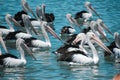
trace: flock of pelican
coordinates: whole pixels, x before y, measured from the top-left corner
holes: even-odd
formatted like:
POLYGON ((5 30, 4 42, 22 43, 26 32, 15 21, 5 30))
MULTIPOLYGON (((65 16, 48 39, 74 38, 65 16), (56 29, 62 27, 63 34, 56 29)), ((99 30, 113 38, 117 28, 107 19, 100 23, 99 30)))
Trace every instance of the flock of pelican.
POLYGON ((49 13, 45 12, 45 4, 36 7, 36 13, 34 13, 28 4, 26 0, 21 0, 22 7, 23 9, 22 10, 18 12, 13 16, 10 14, 6 14, 5 19, 9 27, 6 27, 1 25, 0 28, 0 39, 1 45, 5 51, 2 55, 2 51, 0 51, 0 65, 7 67, 13 67, 24 66, 27 62, 25 58, 25 54, 23 53, 27 53, 31 56, 36 60, 33 53, 37 50, 47 50, 51 48, 52 46, 48 33, 49 33, 57 39, 61 41, 64 44, 61 46, 55 51, 54 52, 58 59, 57 60, 62 62, 62 61, 66 62, 71 65, 94 65, 98 64, 100 60, 99 56, 98 51, 95 47, 100 47, 105 51, 101 51, 106 59, 111 60, 115 62, 120 62, 119 57, 120 59, 120 36, 118 32, 112 33, 109 29, 104 23, 100 16, 92 6, 90 2, 86 1, 84 5, 86 9, 86 10, 81 11, 77 12, 73 17, 71 13, 66 14, 66 19, 69 21, 70 25, 66 26, 63 27, 60 32, 60 36, 57 35, 55 31, 54 23, 55 17, 53 13, 49 13), (18 58, 14 55, 10 53, 9 52, 6 45, 4 44, 7 42, 11 42, 16 44, 16 48, 19 52, 21 56, 22 57, 18 58), (114 40, 111 44, 110 41, 107 37, 108 33, 112 35, 114 40), (80 31, 81 32, 76 33, 76 27, 79 27, 80 31), (105 42, 107 42, 111 45, 107 46, 105 45, 105 42), (61 37, 63 36, 67 38, 66 40, 65 40, 61 37), (95 20, 94 17, 98 17, 95 20), (41 35, 43 36, 41 40, 41 35), (16 27, 18 28, 16 30, 15 26, 16 27), (24 50, 26 51, 28 52, 24 52, 24 50))

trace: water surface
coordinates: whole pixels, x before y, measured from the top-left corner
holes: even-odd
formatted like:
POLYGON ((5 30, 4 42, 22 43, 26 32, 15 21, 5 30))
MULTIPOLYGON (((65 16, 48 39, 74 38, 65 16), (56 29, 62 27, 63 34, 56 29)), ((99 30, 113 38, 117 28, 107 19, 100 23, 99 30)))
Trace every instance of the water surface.
MULTIPOLYGON (((109 61, 104 60, 103 53, 102 55, 103 51, 101 50, 99 51, 100 55, 99 53, 100 60, 99 65, 93 66, 73 66, 67 65, 63 63, 57 61, 57 57, 52 53, 54 51, 62 45, 62 43, 58 40, 49 35, 51 40, 52 46, 53 47, 49 50, 41 52, 38 52, 33 55, 35 55, 37 59, 36 61, 31 59, 31 57, 27 55, 27 63, 24 67, 12 68, 0 68, 0 80, 111 80, 114 75, 120 72, 120 64, 116 64, 112 62, 107 62, 109 61)), ((84 10, 85 9, 83 4, 86 0, 43 0, 27 0, 28 3, 34 12, 37 5, 41 5, 42 3, 46 4, 46 12, 51 12, 55 14, 55 26, 57 34, 61 33, 60 32, 60 29, 65 25, 69 25, 68 20, 67 22, 66 15, 67 13, 71 13, 73 15, 78 11, 84 10)), ((102 18, 104 22, 114 34, 115 31, 120 32, 120 26, 119 24, 120 20, 119 15, 120 17, 120 0, 104 0, 106 1, 100 0, 90 0, 90 1, 102 18)), ((14 15, 14 14, 22 9, 20 0, 1 0, 0 3, 1 6, 0 11, 0 24, 6 26, 7 26, 6 22, 5 21, 5 15, 8 13, 12 15, 14 15)), ((18 56, 16 52, 17 51, 12 44, 8 44, 8 46, 7 46, 10 52, 18 56)), ((108 34, 108 37, 112 42, 113 38, 112 36, 108 34)))

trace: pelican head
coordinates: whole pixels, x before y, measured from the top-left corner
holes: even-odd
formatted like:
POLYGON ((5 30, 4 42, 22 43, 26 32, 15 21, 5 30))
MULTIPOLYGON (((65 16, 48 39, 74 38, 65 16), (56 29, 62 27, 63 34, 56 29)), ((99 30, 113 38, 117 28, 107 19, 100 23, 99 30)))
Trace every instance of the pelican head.
POLYGON ((67 20, 71 23, 70 24, 74 25, 79 26, 79 23, 77 22, 78 21, 71 17, 73 16, 69 13, 67 14, 66 15, 67 20))
POLYGON ((35 34, 39 34, 37 32, 31 23, 29 19, 29 16, 25 14, 22 14, 22 17, 26 30, 28 34, 31 34, 31 32, 29 31, 31 27, 31 31, 32 29, 35 34))
POLYGON ((120 48, 120 36, 118 32, 116 32, 114 33, 115 43, 118 48, 120 48))
POLYGON ((45 12, 45 6, 46 8, 45 4, 43 4, 41 5, 42 11, 42 17, 44 21, 46 21, 45 12))
POLYGON ((90 6, 92 4, 90 2, 86 1, 84 5, 86 6, 90 6))
POLYGON ((39 20, 42 20, 42 8, 39 6, 37 6, 36 9, 36 14, 39 20))
POLYGON ((93 32, 88 32, 86 35, 87 39, 89 36, 90 40, 93 40, 95 42, 101 47, 105 50, 110 54, 112 54, 112 53, 103 43, 93 32))
POLYGON ((26 13, 29 12, 36 18, 37 18, 33 11, 32 10, 29 6, 26 0, 21 0, 21 4, 23 8, 23 9, 26 13))
MULTIPOLYGON (((11 22, 12 22, 17 26, 21 27, 21 25, 11 16, 13 15, 7 14, 6 14, 5 18, 7 23, 8 23, 9 26, 12 26, 11 22)), ((14 30, 12 27, 11 28, 14 30)))
MULTIPOLYGON (((36 59, 27 45, 26 45, 24 40, 20 38, 19 37, 16 41, 16 45, 17 49, 22 50, 20 49, 21 47, 20 46, 24 47, 24 49, 28 52, 31 57, 32 55, 32 58, 36 60, 36 59)), ((23 54, 22 52, 21 54, 23 54)), ((21 52, 21 51, 20 50, 20 52, 21 52)))
POLYGON ((89 26, 90 26, 92 30, 96 35, 96 36, 100 36, 99 35, 96 31, 97 30, 104 39, 109 42, 110 41, 106 38, 106 34, 104 34, 104 32, 102 28, 100 28, 102 27, 97 24, 97 21, 91 21, 89 26))
POLYGON ((42 21, 41 24, 42 27, 45 27, 46 30, 56 38, 60 40, 61 42, 62 40, 54 31, 48 24, 46 21, 42 21))
POLYGON ((97 13, 93 7, 92 7, 90 2, 86 1, 84 5, 88 10, 90 13, 92 11, 93 12, 100 18, 99 14, 97 13))
POLYGON ((72 43, 75 44, 77 44, 79 41, 84 40, 86 39, 86 35, 83 33, 79 33, 76 37, 72 43))
POLYGON ((112 35, 113 35, 113 34, 103 22, 102 19, 97 19, 96 21, 98 25, 99 26, 106 30, 112 35))
POLYGON ((74 21, 71 14, 69 13, 65 15, 67 16, 66 17, 71 24, 74 24, 74 21))

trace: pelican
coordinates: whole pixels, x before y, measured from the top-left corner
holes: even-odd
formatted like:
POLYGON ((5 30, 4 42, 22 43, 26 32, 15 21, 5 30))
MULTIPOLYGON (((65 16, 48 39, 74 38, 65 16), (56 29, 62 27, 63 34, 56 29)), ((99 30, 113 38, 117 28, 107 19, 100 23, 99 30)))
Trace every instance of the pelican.
POLYGON ((96 21, 92 20, 88 25, 88 27, 83 29, 82 32, 86 33, 90 31, 94 32, 98 37, 102 37, 102 39, 104 39, 109 42, 109 40, 105 37, 107 36, 105 31, 104 30, 104 29, 110 33, 112 36, 112 33, 108 28, 103 22, 101 19, 97 19, 96 21))
MULTIPOLYGON (((99 27, 101 27, 111 34, 112 36, 113 34, 104 23, 103 20, 98 18, 96 21, 96 23, 97 23, 99 27)), ((104 33, 106 36, 105 32, 104 33)))
MULTIPOLYGON (((43 50, 51 48, 51 43, 49 38, 45 29, 49 29, 51 27, 47 25, 47 22, 42 22, 41 24, 41 28, 43 35, 45 39, 45 41, 41 40, 31 39, 31 41, 26 39, 24 40, 28 43, 27 44, 30 42, 33 47, 33 50, 38 50, 36 49, 40 50, 43 50)), ((52 34, 54 36, 57 34, 53 34, 55 33, 51 31, 53 29, 50 30, 52 34)))
MULTIPOLYGON (((34 37, 30 34, 29 29, 29 28, 30 28, 34 26, 31 26, 24 21, 26 20, 23 20, 25 25, 25 30, 26 28, 27 33, 20 31, 16 30, 18 31, 15 31, 9 32, 9 35, 8 33, 4 39, 5 40, 14 40, 14 41, 18 38, 25 38, 23 39, 28 38, 34 37), (28 29, 28 25, 29 27, 28 29)), ((11 18, 10 16, 9 18, 11 18)), ((25 15, 25 14, 24 13, 24 15, 25 15)))
POLYGON ((94 12, 100 19, 100 17, 93 7, 92 7, 90 2, 86 1, 84 5, 87 9, 89 11, 82 10, 84 11, 78 12, 75 14, 75 19, 79 21, 79 19, 84 20, 84 22, 88 21, 92 16, 92 12, 94 12))
POLYGON ((92 51, 93 57, 89 57, 91 56, 85 54, 84 52, 80 51, 73 51, 65 53, 60 56, 58 60, 61 61, 66 61, 70 63, 68 64, 72 64, 71 65, 75 63, 75 64, 82 65, 94 65, 98 64, 99 60, 98 54, 97 51, 94 46, 91 42, 91 40, 93 40, 101 46, 102 48, 111 53, 111 51, 102 43, 98 37, 96 37, 96 35, 90 32, 86 34, 86 37, 88 44, 90 47, 92 51))
POLYGON ((91 21, 88 28, 90 27, 91 31, 95 33, 97 35, 95 36, 102 37, 102 39, 104 39, 109 42, 110 41, 106 38, 106 34, 105 31, 104 31, 102 26, 101 26, 95 21, 91 21))
POLYGON ((111 60, 117 62, 115 63, 120 62, 119 58, 120 60, 120 36, 118 32, 115 32, 114 35, 115 40, 108 46, 107 47, 111 50, 113 54, 107 54, 109 53, 105 51, 105 58, 109 60, 111 60))
POLYGON ((69 26, 65 26, 61 29, 60 36, 71 36, 75 33, 75 29, 73 27, 69 26))
POLYGON ((85 49, 83 47, 84 42, 86 38, 86 35, 83 33, 78 33, 80 34, 76 34, 72 35, 72 37, 66 41, 66 43, 55 51, 55 54, 59 55, 69 52, 74 51, 78 50, 76 51, 81 51, 87 54, 85 49))
MULTIPOLYGON (((29 17, 32 24, 37 24, 41 23, 39 21, 38 22, 36 18, 31 18, 31 16, 30 16, 28 14, 28 13, 23 10, 22 10, 18 12, 14 15, 14 19, 21 25, 20 28, 21 26, 24 30, 23 26, 24 28, 24 23, 22 17, 23 14, 26 14, 27 15, 29 16, 29 17)), ((37 25, 35 25, 35 26, 36 26, 37 25)))
MULTIPOLYGON (((8 53, 2 54, 0 56, 0 65, 2 65, 6 67, 17 67, 24 66, 27 62, 25 58, 25 56, 24 51, 22 47, 24 47, 24 50, 25 48, 27 52, 35 59, 35 58, 32 54, 28 47, 27 47, 25 43, 24 45, 24 40, 19 38, 18 40, 17 38, 16 44, 16 48, 19 50, 20 54, 21 57, 19 58, 14 55, 11 54, 7 52, 8 53)), ((6 45, 3 43, 2 36, 0 36, 0 40, 2 44, 6 45)), ((7 47, 5 46, 2 48, 7 47)))
POLYGON ((80 23, 76 22, 76 21, 72 16, 72 14, 68 13, 66 15, 67 20, 70 22, 70 26, 72 26, 73 28, 74 25, 79 26, 83 23, 80 23))
MULTIPOLYGON (((43 35, 45 39, 45 41, 40 40, 34 37, 30 34, 27 34, 29 33, 29 30, 27 30, 28 32, 28 33, 16 32, 17 33, 12 33, 12 35, 6 37, 5 40, 7 40, 11 38, 9 37, 13 38, 18 39, 16 38, 20 38, 24 39, 26 44, 30 47, 32 47, 33 52, 34 51, 38 50, 42 50, 51 48, 51 43, 46 31, 46 30, 50 32, 54 37, 59 39, 60 40, 59 36, 57 36, 57 35, 47 24, 47 22, 43 21, 42 21, 40 25, 42 25, 40 27, 42 31, 43 35)), ((29 26, 29 25, 31 26, 33 25, 29 24, 30 21, 27 20, 29 20, 27 15, 23 15, 23 20, 26 28, 30 27, 29 26)))
POLYGON ((55 19, 55 17, 53 13, 46 13, 45 10, 45 6, 46 8, 45 4, 43 4, 41 5, 42 11, 42 15, 43 21, 45 21, 51 24, 54 24, 52 23, 55 19))
POLYGON ((15 31, 13 26, 12 23, 12 22, 17 25, 20 26, 20 25, 10 14, 6 14, 5 19, 9 27, 9 28, 2 26, 0 28, 0 32, 2 32, 2 34, 4 37, 10 33, 10 32, 14 32, 15 31))
MULTIPOLYGON (((37 14, 38 12, 37 13, 38 8, 39 7, 41 12, 40 13, 39 15, 41 16, 41 20, 44 21, 48 22, 49 25, 54 31, 53 22, 55 19, 55 17, 53 13, 45 13, 45 4, 42 4, 41 6, 37 6, 36 8, 36 12, 37 14)), ((21 0, 21 3, 24 11, 26 12, 30 12, 35 18, 30 18, 31 24, 36 28, 40 28, 37 26, 40 26, 40 22, 39 19, 38 14, 37 15, 35 14, 34 13, 30 7, 29 6, 26 0, 21 0)))

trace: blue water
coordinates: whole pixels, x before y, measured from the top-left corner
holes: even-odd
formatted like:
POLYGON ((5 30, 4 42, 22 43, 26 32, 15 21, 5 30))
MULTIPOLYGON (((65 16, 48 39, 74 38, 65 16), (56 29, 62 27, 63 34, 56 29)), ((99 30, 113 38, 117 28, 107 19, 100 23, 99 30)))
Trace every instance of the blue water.
MULTIPOLYGON (((27 64, 23 67, 13 68, 0 68, 0 80, 112 80, 113 76, 118 73, 120 72, 120 64, 116 64, 112 62, 105 61, 102 52, 102 50, 99 51, 100 55, 99 53, 100 60, 99 65, 93 66, 74 66, 66 65, 65 63, 57 62, 57 57, 51 52, 54 51, 62 45, 62 43, 58 40, 50 36, 51 41, 52 45, 52 48, 49 50, 41 52, 38 52, 34 54, 37 59, 36 61, 31 58, 30 56, 26 56, 27 60, 27 64)), ((42 0, 27 0, 28 4, 29 4, 33 11, 35 11, 36 6, 41 4, 44 3, 46 4, 46 12, 53 12, 55 15, 55 26, 57 34, 59 34, 61 28, 65 25, 69 25, 68 21, 66 19, 66 15, 67 13, 71 13, 73 16, 75 12, 85 9, 83 5, 86 0, 42 0)), ((102 18, 104 22, 113 33, 116 32, 114 31, 120 32, 120 8, 120 0, 89 0, 93 5, 96 10, 100 15, 102 18)), ((1 0, 0 3, 0 24, 3 25, 7 26, 6 22, 5 21, 5 15, 8 13, 12 15, 14 15, 14 14, 22 9, 20 2, 20 0, 1 0)), ((13 53, 13 54, 18 56, 16 52, 17 51, 14 47, 13 44, 8 44, 7 48, 9 49, 9 52, 13 53)), ((108 34, 108 37, 112 42, 113 38, 112 36, 108 34)))

